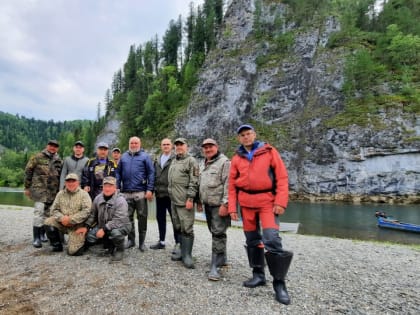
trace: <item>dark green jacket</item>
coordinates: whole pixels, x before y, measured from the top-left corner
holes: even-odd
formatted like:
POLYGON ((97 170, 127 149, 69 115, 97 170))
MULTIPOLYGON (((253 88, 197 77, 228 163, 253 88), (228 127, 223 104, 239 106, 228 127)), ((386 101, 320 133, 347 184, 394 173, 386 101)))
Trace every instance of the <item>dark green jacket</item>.
POLYGON ((168 174, 170 165, 175 156, 174 154, 171 154, 169 158, 162 168, 160 164, 160 159, 161 155, 154 160, 155 176, 155 184, 154 182, 155 188, 154 186, 155 191, 155 195, 158 199, 159 198, 169 197, 168 186, 169 185, 168 178, 168 174))

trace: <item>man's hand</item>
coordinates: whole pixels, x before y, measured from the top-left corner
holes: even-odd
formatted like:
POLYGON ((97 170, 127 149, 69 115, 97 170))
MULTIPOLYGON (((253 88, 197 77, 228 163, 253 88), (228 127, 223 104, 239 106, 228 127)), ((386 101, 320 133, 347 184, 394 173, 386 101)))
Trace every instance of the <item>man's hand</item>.
POLYGON ((145 196, 145 197, 148 201, 152 201, 153 199, 153 193, 150 191, 146 191, 145 196))
POLYGON ((25 189, 24 192, 25 196, 30 197, 31 195, 30 190, 29 189, 25 189))
POLYGON ((203 212, 203 206, 201 202, 198 202, 196 206, 197 208, 197 212, 203 212))
POLYGON ((67 227, 72 226, 71 221, 71 220, 70 216, 66 215, 64 215, 61 219, 61 223, 62 225, 67 227))
POLYGON ((90 192, 90 186, 85 186, 83 189, 85 190, 83 191, 90 192))
POLYGON ((103 229, 99 229, 96 234, 96 237, 99 238, 103 238, 105 234, 105 231, 103 229))
POLYGON ((280 215, 284 214, 285 210, 284 208, 279 205, 274 205, 273 209, 273 213, 276 214, 280 215))
POLYGON ((231 213, 230 214, 231 220, 238 221, 238 214, 235 212, 231 213))
POLYGON ((78 234, 83 235, 81 236, 85 236, 88 230, 86 227, 78 227, 80 228, 76 229, 75 233, 78 234))
POLYGON ((194 205, 194 204, 192 199, 187 199, 185 206, 187 210, 192 210, 194 205))
POLYGON ((228 210, 228 208, 226 204, 222 204, 221 206, 220 204, 219 211, 219 216, 224 217, 229 215, 228 210))

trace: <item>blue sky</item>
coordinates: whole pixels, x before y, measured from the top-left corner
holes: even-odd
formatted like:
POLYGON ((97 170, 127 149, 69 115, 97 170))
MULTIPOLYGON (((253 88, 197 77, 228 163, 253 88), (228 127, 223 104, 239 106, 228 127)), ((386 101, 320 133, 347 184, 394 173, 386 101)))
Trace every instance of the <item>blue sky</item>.
POLYGON ((130 45, 137 45, 145 43, 157 34, 160 40, 166 30, 171 19, 177 19, 180 14, 185 19, 189 11, 189 3, 193 3, 195 7, 202 4, 204 0, 24 0, 0 0, 0 111, 36 119, 60 121, 79 119, 95 119, 99 101, 102 105, 105 92, 111 86, 113 74, 121 67, 126 60, 130 45))

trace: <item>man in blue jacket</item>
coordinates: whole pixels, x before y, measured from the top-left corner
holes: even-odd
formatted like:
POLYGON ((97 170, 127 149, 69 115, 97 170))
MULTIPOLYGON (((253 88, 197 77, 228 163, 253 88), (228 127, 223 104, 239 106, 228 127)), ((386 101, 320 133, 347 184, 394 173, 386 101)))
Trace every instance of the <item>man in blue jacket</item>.
POLYGON ((129 150, 122 155, 116 171, 117 186, 124 195, 128 204, 128 213, 132 227, 131 231, 128 235, 128 239, 127 248, 134 247, 135 243, 134 212, 138 213, 137 214, 139 237, 139 247, 140 251, 145 252, 146 248, 144 243, 147 229, 147 219, 148 213, 147 204, 147 200, 151 201, 153 197, 155 171, 152 160, 148 154, 141 148, 141 140, 137 137, 131 137, 129 140, 129 150))

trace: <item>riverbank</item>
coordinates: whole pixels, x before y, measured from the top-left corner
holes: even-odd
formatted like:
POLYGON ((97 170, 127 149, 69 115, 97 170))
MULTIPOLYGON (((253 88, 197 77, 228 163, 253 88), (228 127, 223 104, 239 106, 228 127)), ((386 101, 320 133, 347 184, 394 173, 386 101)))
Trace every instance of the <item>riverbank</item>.
MULTIPOLYGON (((209 314, 399 314, 420 314, 420 277, 418 271, 420 252, 419 246, 407 246, 281 233, 285 248, 293 251, 295 256, 289 271, 287 285, 292 301, 292 305, 284 306, 275 301, 271 284, 253 289, 243 288, 242 283, 251 273, 243 247, 244 239, 243 232, 236 227, 228 230, 228 254, 229 266, 222 270, 223 278, 219 283, 207 281, 211 248, 211 237, 204 223, 195 224, 195 240, 193 255, 196 261, 194 270, 187 270, 180 263, 171 261, 170 256, 173 243, 172 233, 169 225, 167 239, 168 247, 164 250, 142 252, 134 248, 126 251, 123 263, 109 264, 109 258, 100 256, 97 247, 80 257, 70 257, 64 253, 51 253, 48 245, 38 250, 31 246, 32 209, 10 206, 1 206, 0 253, 0 314, 209 314)), ((148 246, 156 242, 158 233, 156 221, 150 219, 146 242, 148 246)), ((267 278, 272 280, 266 267, 267 278)))

